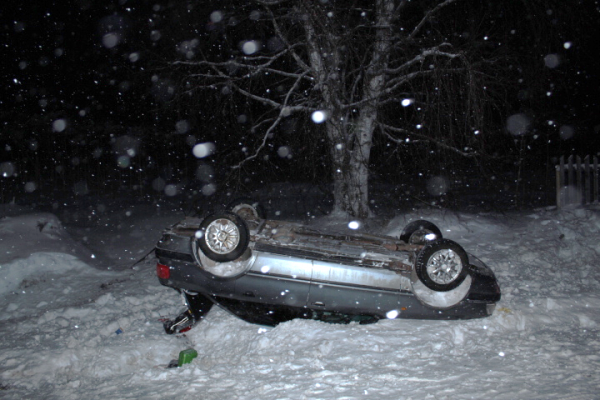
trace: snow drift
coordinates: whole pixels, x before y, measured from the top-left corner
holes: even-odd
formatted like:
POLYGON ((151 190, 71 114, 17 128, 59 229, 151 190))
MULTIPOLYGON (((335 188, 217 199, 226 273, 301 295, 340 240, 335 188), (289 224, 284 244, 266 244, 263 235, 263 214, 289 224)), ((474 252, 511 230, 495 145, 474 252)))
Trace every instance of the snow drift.
MULTIPOLYGON (((159 285, 154 275, 154 260, 147 260, 135 268, 109 271, 90 266, 92 253, 67 235, 58 220, 50 214, 17 215, 0 220, 0 321, 0 397, 8 399, 34 398, 55 399, 103 398, 304 399, 359 399, 370 397, 381 399, 464 399, 470 398, 531 399, 595 398, 600 384, 600 240, 600 212, 596 209, 576 209, 557 212, 544 210, 505 214, 469 214, 419 210, 370 227, 381 233, 398 235, 408 221, 419 218, 433 220, 447 237, 461 243, 467 251, 478 256, 496 272, 504 296, 492 318, 466 321, 385 320, 373 325, 335 325, 299 319, 271 328, 248 324, 215 307, 206 319, 185 335, 167 336, 162 331, 160 318, 175 315, 182 307, 177 292, 159 285), (198 358, 178 369, 164 368, 182 350, 192 347, 198 351, 198 358)), ((136 213, 128 222, 147 233, 135 236, 140 249, 153 245, 154 237, 166 225, 145 213, 136 213)), ((104 246, 107 254, 120 253, 133 242, 113 240, 104 246)), ((341 224, 345 222, 321 219, 314 224, 341 224)))

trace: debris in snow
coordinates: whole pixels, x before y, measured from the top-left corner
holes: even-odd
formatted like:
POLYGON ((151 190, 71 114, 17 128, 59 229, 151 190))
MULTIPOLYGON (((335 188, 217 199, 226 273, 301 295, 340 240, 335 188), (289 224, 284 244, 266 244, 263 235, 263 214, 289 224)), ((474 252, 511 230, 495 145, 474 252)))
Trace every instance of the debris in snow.
POLYGON ((181 351, 179 354, 178 362, 178 366, 181 367, 182 365, 192 363, 190 362, 198 356, 197 350, 191 348, 181 351))

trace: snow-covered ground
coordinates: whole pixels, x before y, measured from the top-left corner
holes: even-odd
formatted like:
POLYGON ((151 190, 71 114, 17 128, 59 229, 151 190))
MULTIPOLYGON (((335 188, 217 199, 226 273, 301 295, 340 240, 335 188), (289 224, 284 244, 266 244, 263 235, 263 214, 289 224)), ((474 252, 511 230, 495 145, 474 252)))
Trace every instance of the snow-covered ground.
MULTIPOLYGON (((105 208, 86 224, 71 224, 64 217, 73 211, 40 212, 6 205, 0 209, 0 258, 0 399, 262 399, 585 399, 598 398, 600 385, 600 211, 596 208, 477 214, 422 210, 400 215, 389 221, 369 222, 369 230, 397 236, 409 219, 426 218, 438 224, 446 237, 457 241, 491 267, 500 281, 503 297, 493 316, 485 319, 462 321, 387 320, 370 325, 337 325, 299 319, 271 328, 248 324, 217 308, 192 330, 183 335, 165 336, 160 319, 180 312, 181 300, 174 290, 160 286, 155 276, 155 262, 151 257, 133 268, 129 267, 153 247, 162 229, 183 217, 182 213, 153 205, 105 208), (166 365, 188 347, 196 349, 199 357, 180 368, 166 369, 166 365)), ((346 223, 328 218, 313 221, 320 225, 346 223)))

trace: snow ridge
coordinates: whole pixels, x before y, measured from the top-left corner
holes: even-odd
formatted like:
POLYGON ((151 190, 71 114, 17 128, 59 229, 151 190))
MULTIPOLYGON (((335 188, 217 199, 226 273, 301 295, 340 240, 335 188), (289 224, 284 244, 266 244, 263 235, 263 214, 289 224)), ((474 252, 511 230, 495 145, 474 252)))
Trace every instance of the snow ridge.
MULTIPOLYGON (((182 302, 176 292, 157 284, 152 260, 141 263, 139 268, 107 272, 89 266, 69 251, 55 252, 37 249, 14 233, 36 236, 46 234, 34 224, 41 216, 15 216, 0 221, 1 246, 20 256, 0 260, 0 321, 0 396, 4 399, 35 399, 124 398, 162 399, 166 397, 186 399, 361 399, 369 397, 381 399, 594 399, 600 386, 600 269, 600 212, 594 208, 559 211, 540 210, 507 214, 457 214, 425 210, 399 216, 378 231, 397 236, 408 221, 425 217, 439 225, 445 236, 462 244, 469 253, 476 254, 496 272, 504 296, 491 318, 465 321, 386 320, 372 325, 337 325, 297 319, 272 328, 248 324, 215 307, 204 321, 184 335, 168 336, 163 333, 160 318, 178 313, 182 302), (198 351, 198 358, 180 368, 164 369, 182 350, 192 347, 198 351)), ((153 226, 152 218, 140 215, 129 220, 133 226, 144 226, 144 232, 160 232, 164 220, 153 226)), ((106 247, 106 253, 123 252, 116 240, 106 247)), ((344 223, 324 220, 314 224, 344 223)), ((139 243, 142 249, 153 243, 139 243)))

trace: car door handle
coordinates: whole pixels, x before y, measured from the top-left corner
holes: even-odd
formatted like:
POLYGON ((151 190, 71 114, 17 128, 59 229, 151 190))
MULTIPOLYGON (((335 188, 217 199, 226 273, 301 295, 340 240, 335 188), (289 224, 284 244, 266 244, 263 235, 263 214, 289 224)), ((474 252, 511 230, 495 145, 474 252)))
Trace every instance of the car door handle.
POLYGON ((255 293, 251 291, 246 291, 248 292, 244 292, 243 295, 247 297, 255 297, 255 293))
POLYGON ((315 302, 311 303, 315 306, 319 306, 322 307, 326 305, 322 302, 318 301, 319 302, 315 302))

